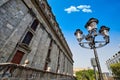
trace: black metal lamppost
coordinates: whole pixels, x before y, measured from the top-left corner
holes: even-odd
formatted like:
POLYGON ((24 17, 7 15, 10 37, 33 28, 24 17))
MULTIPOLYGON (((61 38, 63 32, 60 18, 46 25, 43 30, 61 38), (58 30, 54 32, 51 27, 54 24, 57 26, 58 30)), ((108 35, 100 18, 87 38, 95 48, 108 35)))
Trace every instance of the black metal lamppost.
POLYGON ((76 30, 75 35, 78 41, 80 46, 84 48, 91 49, 93 49, 94 53, 95 59, 97 66, 99 76, 99 80, 103 80, 102 72, 101 69, 100 64, 97 53, 96 48, 99 48, 104 46, 108 44, 109 42, 109 33, 108 35, 109 30, 111 29, 105 26, 101 26, 100 30, 98 32, 97 27, 97 25, 99 21, 97 20, 99 19, 94 18, 90 18, 88 22, 86 23, 85 27, 88 31, 88 34, 86 35, 84 35, 82 31, 79 29, 76 30), (101 36, 103 37, 102 40, 98 40, 96 39, 100 39, 96 37, 101 36))
POLYGON ((94 70, 95 78, 95 80, 99 80, 98 79, 96 71, 97 64, 96 63, 95 58, 91 58, 91 64, 94 70))

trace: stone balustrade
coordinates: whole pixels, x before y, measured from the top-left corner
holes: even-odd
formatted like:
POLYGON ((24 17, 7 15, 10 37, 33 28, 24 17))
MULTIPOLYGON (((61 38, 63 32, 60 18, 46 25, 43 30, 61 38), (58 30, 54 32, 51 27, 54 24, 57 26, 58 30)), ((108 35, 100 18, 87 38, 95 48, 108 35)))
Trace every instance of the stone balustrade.
POLYGON ((39 70, 34 68, 23 66, 18 64, 8 63, 0 63, 0 80, 75 80, 75 77, 67 74, 62 74, 50 72, 49 71, 39 70))

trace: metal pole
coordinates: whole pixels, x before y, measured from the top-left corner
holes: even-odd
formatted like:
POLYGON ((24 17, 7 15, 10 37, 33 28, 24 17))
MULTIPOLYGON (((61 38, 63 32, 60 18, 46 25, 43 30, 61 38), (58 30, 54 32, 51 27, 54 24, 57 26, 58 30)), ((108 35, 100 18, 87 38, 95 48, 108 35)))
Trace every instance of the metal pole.
POLYGON ((92 67, 94 68, 95 80, 98 80, 96 71, 96 67, 92 67))
POLYGON ((103 78, 101 69, 100 64, 97 53, 95 46, 93 49, 94 51, 95 58, 97 65, 98 70, 99 78, 98 80, 105 80, 103 78))
POLYGON ((95 79, 96 80, 98 80, 96 70, 97 65, 96 62, 95 58, 91 58, 91 65, 93 66, 95 77, 94 75, 95 79))

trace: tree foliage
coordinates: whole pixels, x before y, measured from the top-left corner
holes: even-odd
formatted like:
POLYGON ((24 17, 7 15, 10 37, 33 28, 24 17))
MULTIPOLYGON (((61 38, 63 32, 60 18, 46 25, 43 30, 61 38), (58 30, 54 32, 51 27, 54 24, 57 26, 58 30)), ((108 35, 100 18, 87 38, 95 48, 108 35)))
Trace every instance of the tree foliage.
POLYGON ((94 70, 90 69, 88 70, 84 70, 76 72, 76 74, 77 80, 95 80, 94 75, 95 77, 94 72, 94 70))
POLYGON ((116 64, 111 64, 110 67, 112 71, 114 76, 120 79, 120 63, 114 63, 116 64))

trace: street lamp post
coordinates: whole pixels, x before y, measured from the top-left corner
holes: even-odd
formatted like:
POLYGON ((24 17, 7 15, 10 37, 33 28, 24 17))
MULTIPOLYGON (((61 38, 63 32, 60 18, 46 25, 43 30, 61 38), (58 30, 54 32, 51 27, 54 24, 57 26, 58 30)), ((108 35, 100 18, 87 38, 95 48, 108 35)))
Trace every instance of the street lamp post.
POLYGON ((97 28, 98 20, 95 18, 90 18, 88 22, 86 23, 85 27, 88 31, 88 34, 86 35, 84 35, 82 31, 79 29, 76 30, 75 35, 76 36, 80 46, 84 48, 91 49, 93 49, 95 58, 98 71, 99 76, 99 80, 103 80, 102 72, 101 69, 97 53, 96 48, 99 48, 104 46, 108 44, 109 42, 109 33, 108 35, 109 30, 111 29, 105 26, 101 26, 100 30, 99 31, 98 33, 97 28), (98 40, 96 39, 101 39, 96 37, 101 36, 103 37, 102 40, 98 40))

